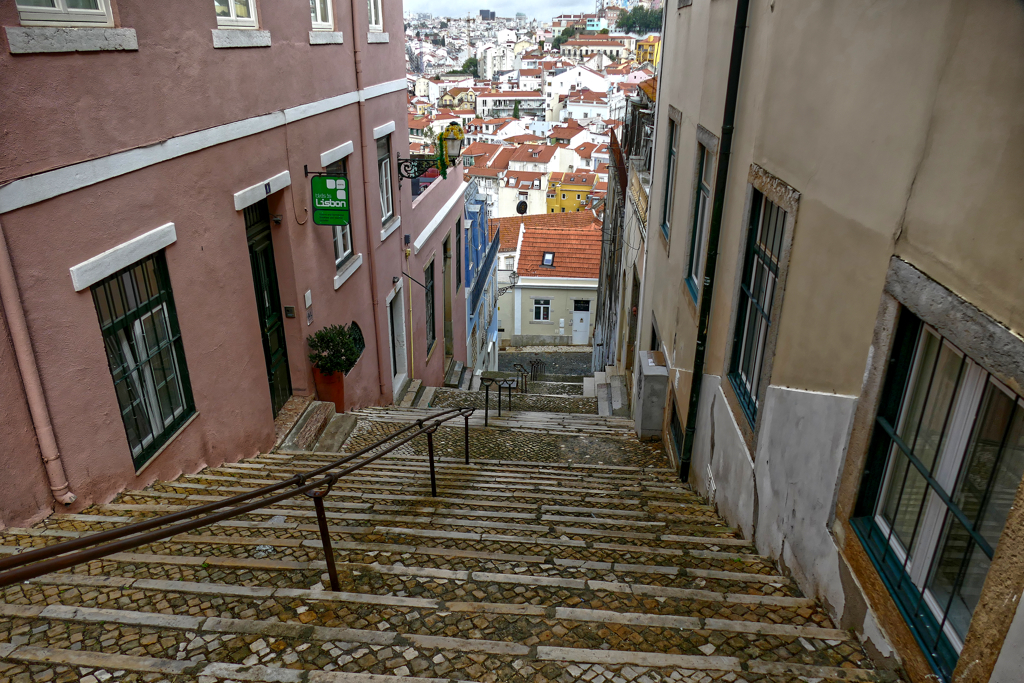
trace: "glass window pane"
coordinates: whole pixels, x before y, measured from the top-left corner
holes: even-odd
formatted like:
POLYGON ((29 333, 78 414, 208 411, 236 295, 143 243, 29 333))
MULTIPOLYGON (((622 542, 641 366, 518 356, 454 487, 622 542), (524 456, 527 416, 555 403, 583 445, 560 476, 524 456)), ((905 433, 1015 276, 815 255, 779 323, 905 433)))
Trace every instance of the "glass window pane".
POLYGON ((709 189, 712 184, 712 180, 713 158, 708 149, 702 147, 703 151, 703 182, 709 189))
POLYGON ((314 23, 318 22, 317 9, 317 0, 310 0, 311 12, 311 18, 314 23))
POLYGON ((235 0, 234 5, 236 18, 243 19, 251 19, 250 0, 235 0))
POLYGON ((66 5, 69 10, 100 10, 99 0, 66 0, 66 5))
POLYGON ((230 0, 214 0, 216 16, 229 18, 231 15, 230 4, 230 0))
POLYGON ((17 0, 17 7, 42 8, 56 8, 56 0, 17 0))
POLYGON ((320 21, 325 23, 330 21, 330 17, 329 0, 319 0, 320 12, 320 21))

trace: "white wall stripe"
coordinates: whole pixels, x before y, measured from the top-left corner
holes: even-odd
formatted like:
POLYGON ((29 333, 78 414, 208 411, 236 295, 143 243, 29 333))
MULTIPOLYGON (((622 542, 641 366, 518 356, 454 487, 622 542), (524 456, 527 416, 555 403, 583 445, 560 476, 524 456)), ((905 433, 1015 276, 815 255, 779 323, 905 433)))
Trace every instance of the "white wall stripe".
POLYGON ((375 140, 394 132, 396 127, 395 121, 393 120, 389 122, 373 129, 373 137, 375 140))
POLYGON ((174 223, 168 223, 112 248, 71 268, 70 273, 75 291, 81 291, 140 260, 175 242, 176 234, 174 223))
POLYGON ((339 146, 326 151, 321 154, 321 166, 325 168, 331 164, 336 162, 347 156, 353 152, 354 148, 352 141, 348 141, 339 146))
POLYGON ((403 78, 369 87, 357 92, 353 92, 171 138, 159 143, 124 151, 15 180, 0 188, 0 214, 12 211, 197 151, 259 133, 296 121, 355 103, 406 89, 407 79, 403 78))
POLYGON ((469 183, 464 182, 459 185, 454 193, 439 211, 435 215, 424 229, 416 238, 413 244, 414 248, 414 253, 418 254, 421 249, 434 231, 441 223, 464 193, 469 183))
POLYGON ((234 194, 234 202, 235 210, 239 211, 261 200, 267 196, 291 185, 290 175, 290 171, 285 171, 266 180, 249 187, 234 194))

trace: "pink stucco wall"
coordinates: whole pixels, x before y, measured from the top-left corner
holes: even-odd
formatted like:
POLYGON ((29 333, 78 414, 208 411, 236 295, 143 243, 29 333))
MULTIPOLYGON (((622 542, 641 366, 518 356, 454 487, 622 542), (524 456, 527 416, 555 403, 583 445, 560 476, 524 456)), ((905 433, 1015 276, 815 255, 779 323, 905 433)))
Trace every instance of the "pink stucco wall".
MULTIPOLYGON (((394 120, 393 154, 408 156, 405 93, 402 89, 162 162, 0 215, 60 451, 72 492, 79 497, 72 510, 111 499, 118 491, 250 456, 273 445, 274 427, 242 212, 234 208, 233 194, 287 170, 292 185, 267 197, 270 212, 282 219, 271 227, 282 306, 296 307, 297 316, 284 322, 293 393, 314 392, 305 337, 328 324, 358 322, 368 346, 346 380, 346 408, 390 403, 392 394, 385 296, 405 267, 404 234, 415 238, 461 182, 461 170, 437 185, 413 207, 408 182, 395 195, 402 226, 383 241, 373 128, 394 120), (174 222, 178 239, 165 252, 197 415, 138 475, 133 467, 90 292, 75 292, 67 269, 168 222, 174 222), (332 230, 312 224, 308 181, 302 169, 320 170, 320 153, 351 141, 355 148, 348 161, 354 251, 363 255, 362 266, 336 291, 332 230), (314 322, 307 326, 303 296, 310 291, 314 322)), ((209 30, 216 25, 210 0, 167 4, 117 0, 118 24, 138 31, 139 52, 11 56, 5 44, 0 51, 0 120, 5 121, 0 154, 0 181, 10 180, 181 135, 405 78, 401 3, 387 0, 384 13, 390 44, 366 44, 366 2, 355 1, 355 27, 348 2, 335 1, 336 29, 345 33, 345 45, 309 46, 309 15, 302 4, 260 2, 261 28, 271 30, 272 48, 214 50, 209 30), (363 62, 358 80, 354 60, 357 50, 363 62)), ((23 524, 48 513, 52 504, 5 327, 0 327, 0 383, 8 400, 0 409, 0 524, 23 524), (14 475, 20 483, 16 492, 4 488, 14 475)), ((411 257, 408 270, 416 274, 453 228, 463 206, 458 202, 420 253, 411 257)), ((464 284, 452 301, 455 357, 465 359, 464 284)), ((422 291, 413 286, 413 315, 407 332, 422 351, 425 335, 422 291)), ((430 384, 441 384, 443 351, 426 361, 419 356, 412 371, 430 384)), ((441 267, 437 267, 438 340, 444 335, 441 267)), ((0 4, 0 25, 18 25, 13 2, 0 4)))

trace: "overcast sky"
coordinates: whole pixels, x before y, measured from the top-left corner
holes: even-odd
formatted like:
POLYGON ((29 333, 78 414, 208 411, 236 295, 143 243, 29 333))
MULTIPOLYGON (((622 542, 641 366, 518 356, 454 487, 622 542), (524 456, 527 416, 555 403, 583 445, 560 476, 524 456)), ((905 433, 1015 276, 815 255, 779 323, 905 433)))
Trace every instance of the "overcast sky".
POLYGON ((547 21, 558 14, 569 13, 594 12, 595 3, 591 0, 496 0, 450 0, 440 3, 436 0, 404 0, 404 10, 415 12, 428 12, 436 16, 450 16, 465 17, 468 13, 478 17, 481 9, 493 10, 499 16, 514 17, 517 12, 523 12, 529 17, 543 21, 547 21))

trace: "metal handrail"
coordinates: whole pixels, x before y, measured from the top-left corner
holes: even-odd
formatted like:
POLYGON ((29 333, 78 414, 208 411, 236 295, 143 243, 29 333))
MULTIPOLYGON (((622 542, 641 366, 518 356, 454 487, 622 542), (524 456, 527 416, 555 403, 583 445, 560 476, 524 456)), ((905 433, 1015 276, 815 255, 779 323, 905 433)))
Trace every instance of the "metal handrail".
MULTIPOLYGON (((465 407, 448 409, 416 421, 362 449, 336 461, 277 483, 224 499, 117 528, 0 558, 0 588, 85 563, 202 527, 304 494, 311 495, 314 500, 329 570, 333 569, 333 558, 322 499, 341 478, 371 463, 423 434, 427 434, 432 494, 437 496, 433 452, 433 434, 443 423, 461 416, 465 422, 465 460, 469 465, 469 417, 476 409, 465 407), (316 481, 308 481, 370 452, 414 429, 412 433, 358 463, 316 481), (294 485, 298 487, 267 497, 262 496, 294 485), (218 512, 213 511, 229 506, 235 506, 218 512), (325 487, 324 493, 316 491, 325 487)), ((333 591, 340 590, 335 570, 330 572, 333 591)))

